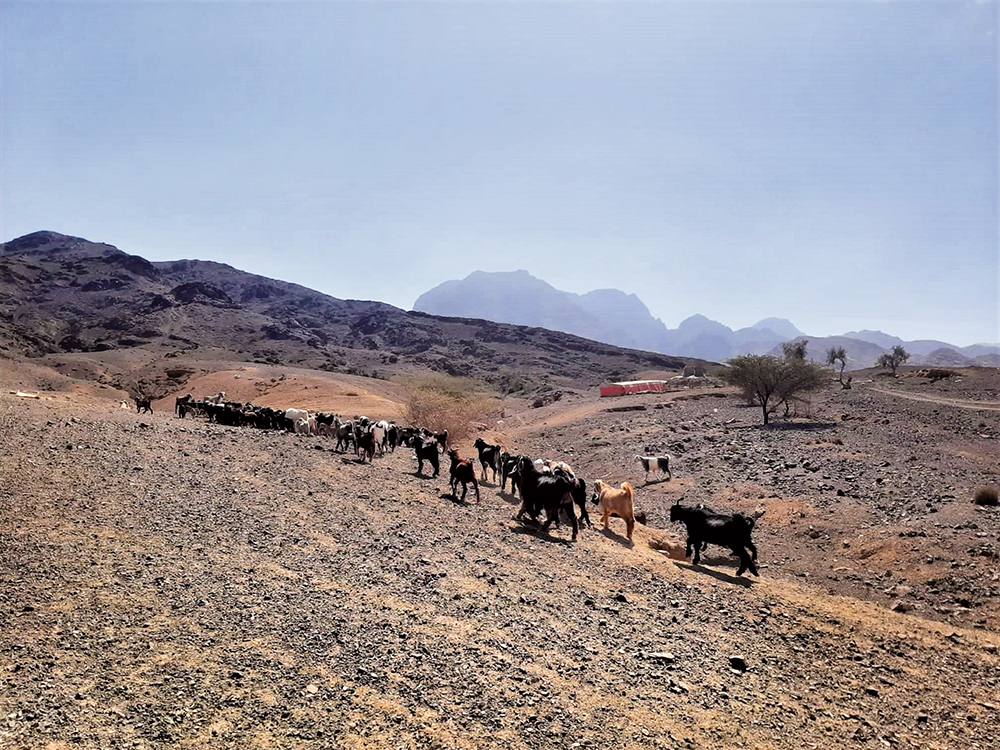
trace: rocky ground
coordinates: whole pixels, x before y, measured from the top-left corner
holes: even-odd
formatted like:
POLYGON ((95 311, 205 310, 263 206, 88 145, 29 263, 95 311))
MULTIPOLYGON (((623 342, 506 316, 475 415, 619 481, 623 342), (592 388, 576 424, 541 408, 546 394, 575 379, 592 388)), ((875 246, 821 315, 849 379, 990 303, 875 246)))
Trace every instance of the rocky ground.
POLYGON ((530 454, 552 453, 570 461, 587 477, 630 481, 638 487, 637 502, 648 511, 651 525, 666 527, 669 505, 678 500, 746 511, 767 510, 757 532, 766 554, 766 575, 807 580, 831 593, 878 602, 901 611, 965 627, 1000 629, 1000 509, 977 507, 970 502, 977 487, 1000 486, 1000 403, 995 399, 1000 380, 997 370, 980 370, 934 385, 917 376, 891 381, 861 373, 851 391, 835 387, 814 397, 806 416, 762 430, 760 408, 747 408, 723 389, 713 388, 594 401, 581 417, 565 424, 558 413, 540 415, 551 424, 538 433, 524 416, 524 437, 514 428, 516 444, 530 454), (674 480, 644 485, 636 453, 673 455, 674 480), (642 408, 636 411, 606 412, 621 405, 642 408))
POLYGON ((707 390, 615 401, 647 410, 605 413, 610 404, 593 399, 529 410, 496 426, 510 443, 571 459, 585 477, 642 482, 629 458, 643 448, 675 452, 675 479, 638 491, 655 527, 676 496, 734 507, 767 507, 756 538, 764 566, 759 581, 736 579, 726 558, 698 569, 650 548, 649 540, 672 536, 658 528, 638 527, 634 546, 615 532, 584 531, 573 545, 566 527, 542 536, 512 521, 513 499, 486 485, 478 503, 460 504, 444 495, 447 480, 414 477, 415 463, 406 449, 360 466, 314 438, 217 427, 160 413, 142 417, 100 404, 0 399, 2 441, 0 597, 0 747, 209 747, 993 747, 1000 726, 995 564, 999 512, 976 511, 969 502, 970 487, 995 478, 998 416, 904 399, 859 387, 820 398, 810 428, 759 430, 757 414, 707 390), (912 603, 908 615, 888 609, 895 601, 912 603))

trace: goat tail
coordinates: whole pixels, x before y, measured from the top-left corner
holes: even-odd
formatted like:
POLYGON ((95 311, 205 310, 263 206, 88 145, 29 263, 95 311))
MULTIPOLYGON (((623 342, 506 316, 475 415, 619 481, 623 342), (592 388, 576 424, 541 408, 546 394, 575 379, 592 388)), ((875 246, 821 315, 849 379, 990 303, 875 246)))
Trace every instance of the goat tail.
POLYGON ((634 500, 634 489, 630 483, 624 482, 621 488, 624 492, 626 492, 630 500, 630 501, 634 500))

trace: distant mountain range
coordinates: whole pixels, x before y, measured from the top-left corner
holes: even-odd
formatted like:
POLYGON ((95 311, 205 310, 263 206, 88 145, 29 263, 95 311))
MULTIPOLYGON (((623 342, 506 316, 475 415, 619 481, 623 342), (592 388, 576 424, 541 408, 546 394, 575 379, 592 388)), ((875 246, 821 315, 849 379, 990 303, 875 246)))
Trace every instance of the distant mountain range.
POLYGON ((562 291, 522 270, 510 272, 474 272, 464 279, 445 282, 418 297, 412 309, 440 316, 470 318, 557 330, 618 346, 720 362, 742 353, 764 354, 781 352, 781 343, 804 338, 809 339, 809 356, 821 361, 829 347, 843 346, 848 353, 849 369, 872 367, 879 356, 897 345, 903 345, 911 355, 910 363, 937 366, 1000 366, 1000 344, 980 344, 962 347, 935 340, 906 341, 880 331, 862 330, 829 337, 809 337, 786 319, 773 317, 737 330, 699 314, 687 318, 674 330, 652 315, 638 296, 613 289, 600 289, 581 295, 562 291))

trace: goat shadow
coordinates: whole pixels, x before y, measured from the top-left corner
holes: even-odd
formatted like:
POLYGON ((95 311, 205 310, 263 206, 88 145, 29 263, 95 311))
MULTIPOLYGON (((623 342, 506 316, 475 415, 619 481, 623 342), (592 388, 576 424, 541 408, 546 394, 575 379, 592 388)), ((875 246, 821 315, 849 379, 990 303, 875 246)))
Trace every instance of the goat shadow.
POLYGON ((520 505, 521 501, 518 497, 510 493, 501 490, 497 494, 500 498, 506 502, 511 505, 520 505))
POLYGON ((826 422, 812 421, 810 422, 771 422, 766 425, 762 424, 758 424, 734 426, 729 426, 730 430, 782 431, 786 430, 793 431, 818 431, 834 429, 839 426, 837 422, 826 422))
POLYGON ((671 481, 673 477, 664 477, 664 478, 652 480, 646 479, 642 486, 657 485, 662 483, 671 481))
POLYGON ((630 549, 635 547, 635 542, 617 533, 610 529, 605 529, 601 528, 601 533, 608 539, 616 542, 622 546, 630 549))
POLYGON ((439 495, 440 499, 445 499, 450 501, 454 504, 464 507, 469 507, 474 504, 468 499, 463 500, 456 494, 445 492, 439 495))
POLYGON ((543 532, 540 525, 534 528, 516 521, 517 525, 510 529, 514 533, 533 536, 541 541, 549 543, 560 544, 566 546, 572 546, 575 541, 554 536, 551 532, 543 532))
POLYGON ((423 474, 416 471, 412 471, 414 472, 409 472, 409 475, 421 479, 426 480, 437 479, 441 475, 435 476, 427 474, 423 474))
POLYGON ((756 584, 753 580, 743 577, 739 577, 698 564, 689 563, 673 560, 674 563, 677 567, 709 576, 721 581, 731 583, 746 588, 751 588, 756 584))

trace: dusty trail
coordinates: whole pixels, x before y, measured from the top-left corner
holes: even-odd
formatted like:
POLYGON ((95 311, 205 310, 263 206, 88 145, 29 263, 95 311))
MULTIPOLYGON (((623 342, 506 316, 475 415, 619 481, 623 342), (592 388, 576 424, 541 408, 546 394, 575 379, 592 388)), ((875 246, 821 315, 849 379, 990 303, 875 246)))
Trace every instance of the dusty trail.
POLYGON ((413 457, 404 449, 361 467, 312 438, 223 428, 186 420, 4 401, 0 406, 3 438, 0 597, 4 636, 0 677, 0 743, 5 747, 115 746, 268 747, 788 747, 990 747, 1000 726, 997 708, 998 635, 923 621, 781 580, 735 580, 732 567, 693 568, 649 548, 650 529, 639 527, 633 547, 615 533, 585 530, 574 545, 565 526, 541 537, 512 521, 513 501, 486 485, 481 505, 461 505, 442 495, 447 480, 415 477, 413 457), (749 669, 733 672, 729 659, 738 653, 749 669))
POLYGON ((871 386, 867 389, 875 392, 911 400, 930 403, 964 409, 993 412, 1000 412, 1000 402, 986 401, 979 402, 968 400, 901 392, 895 390, 871 386))

